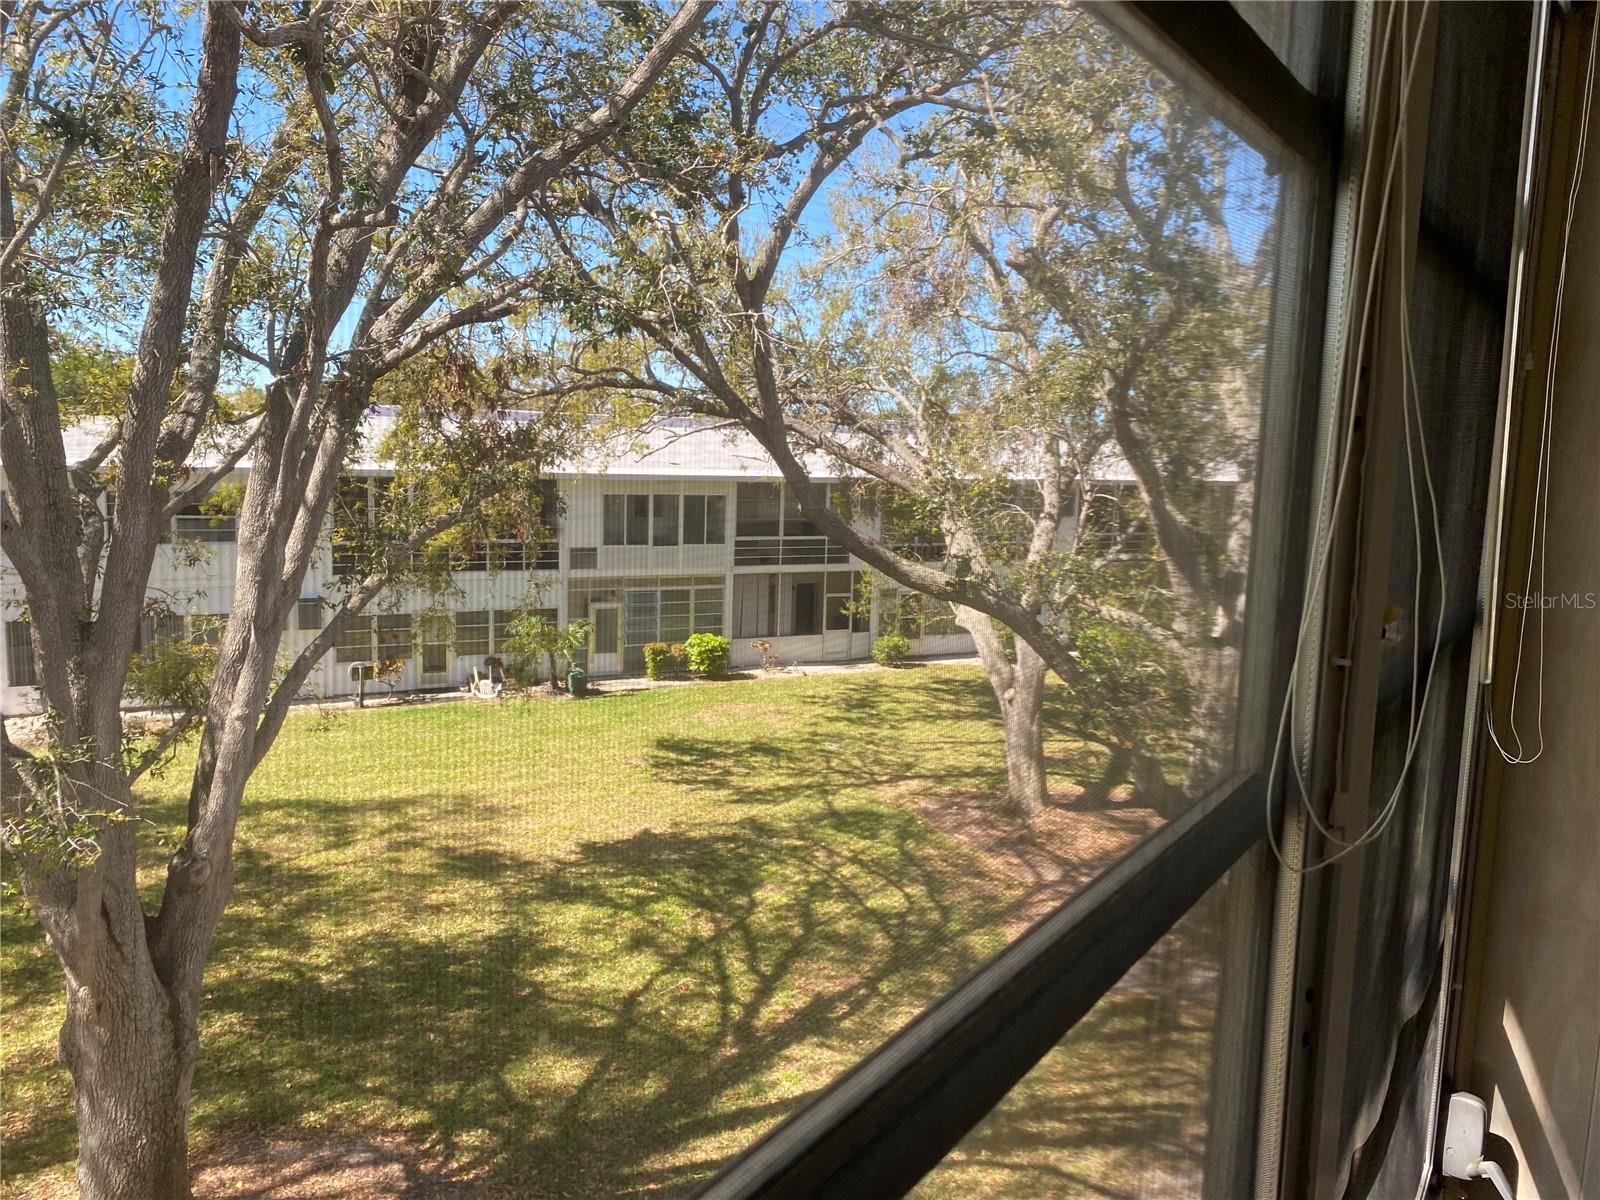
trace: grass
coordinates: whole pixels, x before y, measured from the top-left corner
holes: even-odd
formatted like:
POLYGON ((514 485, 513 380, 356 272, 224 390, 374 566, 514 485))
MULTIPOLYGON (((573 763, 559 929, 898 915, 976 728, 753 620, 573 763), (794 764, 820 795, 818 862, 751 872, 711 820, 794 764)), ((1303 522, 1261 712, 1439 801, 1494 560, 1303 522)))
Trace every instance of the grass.
MULTIPOLYGON (((586 701, 414 706, 291 720, 248 789, 238 845, 238 883, 208 971, 193 1113, 193 1151, 197 1162, 249 1132, 281 1131, 402 1137, 438 1177, 526 1197, 682 1195, 1003 944, 1027 910, 1029 887, 923 817, 916 800, 997 792, 1005 778, 992 697, 975 669, 943 667, 659 689, 586 701)), ((928 1196, 996 1196, 1023 1177, 1040 1186, 1021 1194, 1110 1195, 1140 1170, 1152 1118, 1180 1142, 1200 1136, 1194 1089, 1173 1081, 1205 1060, 1204 1004, 1160 1025, 1143 1015, 1153 1002, 1133 989, 1110 998, 1017 1092, 1036 1095, 1026 1140, 985 1128, 923 1189, 928 1196), (1096 1072, 1121 1080, 1120 1119, 1077 1147, 1040 1137, 1038 1113, 1095 1101, 1096 1072)), ((0 956, 5 1196, 39 1194, 70 1175, 74 1136, 69 1079, 53 1058, 62 1007, 59 970, 21 904, 7 898, 0 956)), ((1066 782, 1090 783, 1102 761, 1099 748, 1069 737, 1060 696, 1052 700, 1052 756, 1066 782)), ((185 762, 149 787, 146 816, 164 827, 180 822, 185 762)), ((162 872, 154 848, 145 877, 152 911, 162 872)))

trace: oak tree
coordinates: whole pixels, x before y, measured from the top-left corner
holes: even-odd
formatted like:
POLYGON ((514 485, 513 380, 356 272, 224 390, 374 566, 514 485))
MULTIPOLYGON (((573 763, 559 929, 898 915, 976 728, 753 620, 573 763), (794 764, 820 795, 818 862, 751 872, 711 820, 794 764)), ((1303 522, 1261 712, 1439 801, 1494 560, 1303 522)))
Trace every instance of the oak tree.
MULTIPOLYGON (((63 968, 68 1003, 60 1054, 74 1080, 79 1138, 78 1186, 87 1199, 187 1197, 186 1139, 204 969, 232 886, 245 785, 279 730, 293 684, 280 681, 279 644, 353 448, 386 376, 490 323, 520 316, 537 337, 547 266, 524 235, 537 205, 628 125, 671 123, 656 91, 710 6, 690 0, 674 13, 640 5, 603 9, 555 4, 216 3, 187 16, 96 0, 19 0, 0 12, 7 72, 0 108, 0 449, 5 467, 4 551, 25 590, 36 672, 52 735, 43 750, 3 744, 7 854, 63 968), (204 702, 183 841, 169 861, 157 911, 146 911, 137 884, 142 829, 121 705, 152 567, 174 513, 212 492, 248 456, 249 476, 238 505, 237 581, 204 702), (64 434, 86 416, 58 386, 58 357, 76 337, 125 351, 129 370, 94 399, 105 435, 88 455, 69 461, 64 434), (255 411, 237 415, 221 399, 231 378, 260 388, 255 411)), ((551 448, 493 409, 448 413, 416 411, 447 452, 474 438, 537 464, 551 448)), ((350 595, 372 593, 451 523, 442 511, 372 562, 350 595)))

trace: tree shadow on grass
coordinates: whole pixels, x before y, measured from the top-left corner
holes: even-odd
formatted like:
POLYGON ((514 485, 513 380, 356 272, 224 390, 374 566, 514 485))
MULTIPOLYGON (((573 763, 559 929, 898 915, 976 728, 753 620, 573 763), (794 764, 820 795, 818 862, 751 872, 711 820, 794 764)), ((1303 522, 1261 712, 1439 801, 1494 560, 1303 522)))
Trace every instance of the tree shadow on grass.
POLYGON ((332 879, 284 864, 255 864, 258 881, 284 903, 252 911, 220 951, 197 1085, 207 1127, 284 1127, 355 1120, 398 1123, 424 1144, 437 1179, 512 1188, 517 1196, 680 1194, 932 999, 999 944, 994 932, 1009 897, 967 878, 943 845, 909 814, 880 809, 754 816, 710 832, 647 832, 616 841, 586 844, 552 868, 458 847, 414 864, 413 879, 492 876, 499 901, 446 930, 420 911, 411 924, 344 937, 326 961, 264 954, 305 926, 332 879))
MULTIPOLYGON (((707 794, 709 823, 582 843, 555 861, 457 822, 444 832, 426 814, 459 810, 461 796, 275 797, 259 818, 304 839, 288 853, 296 838, 241 843, 235 903, 221 930, 205 996, 195 1124, 201 1157, 236 1129, 306 1129, 348 1137, 375 1130, 400 1134, 420 1152, 406 1167, 414 1194, 491 1192, 527 1196, 682 1195, 946 990, 1003 942, 1023 899, 1015 880, 974 870, 972 856, 905 806, 877 803, 879 792, 905 787, 934 794, 992 794, 1004 781, 992 695, 980 675, 927 669, 912 687, 884 688, 878 678, 837 680, 793 728, 758 738, 675 733, 652 742, 646 760, 658 781, 707 794)), ((49 1136, 7 1143, 8 1170, 52 1161, 49 1136)))
POLYGON ((1209 1103, 1218 1079, 1213 1078, 1214 1034, 1218 1011, 1226 884, 1213 889, 1108 992, 911 1194, 921 1200, 1006 1200, 1018 1196, 1047 1196, 1068 1200, 1156 1200, 1202 1193, 1209 1103))
MULTIPOLYGON (((825 793, 889 791, 919 797, 958 794, 997 802, 1005 795, 1006 779, 997 704, 988 684, 978 672, 929 669, 905 686, 885 687, 880 676, 833 678, 817 710, 789 728, 753 738, 738 730, 723 734, 711 725, 654 739, 646 761, 658 777, 733 804, 779 805, 825 793)), ((1116 769, 1115 756, 1102 741, 1078 731, 1065 688, 1054 687, 1046 709, 1048 765, 1063 803, 1076 807, 1075 797, 1089 798, 1083 807, 1128 807, 1109 798, 1124 776, 1108 777, 1107 768, 1116 769)))
POLYGON ((1144 1200, 1198 1194, 1203 1167, 1208 1028, 1177 1028, 1148 1016, 1154 999, 1116 991, 1100 1003, 911 1194, 921 1200, 1023 1196, 1086 1197, 1144 1200))

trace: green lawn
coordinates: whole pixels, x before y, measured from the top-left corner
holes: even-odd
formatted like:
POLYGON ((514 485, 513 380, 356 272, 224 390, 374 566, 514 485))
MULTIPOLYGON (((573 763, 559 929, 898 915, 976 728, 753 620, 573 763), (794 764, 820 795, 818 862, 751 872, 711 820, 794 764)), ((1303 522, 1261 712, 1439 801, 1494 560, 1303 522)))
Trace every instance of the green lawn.
MULTIPOLYGON (((1004 780, 992 695, 973 668, 930 667, 661 689, 583 701, 423 705, 292 719, 250 786, 238 842, 239 879, 208 973, 192 1124, 197 1162, 256 1131, 399 1138, 438 1176, 499 1194, 531 1197, 681 1195, 1001 945, 1028 913, 1029 886, 919 816, 918 802, 993 793, 1004 780)), ((4 1195, 43 1194, 70 1173, 74 1139, 68 1078, 52 1059, 61 1006, 59 971, 19 901, 5 900, 3 937, 4 1195)), ((1122 1080, 1119 1105, 1159 1104, 1178 1141, 1197 1136, 1195 1092, 1157 1069, 1174 1058, 1204 1066, 1204 1012, 1174 1034, 1139 1017, 1145 998, 1110 999, 1029 1084, 1052 1104, 1093 1097, 1096 1070, 1122 1080)), ((975 1137, 969 1183, 929 1180, 928 1195, 996 1195, 981 1159, 999 1154, 1021 1160, 995 1178, 1035 1171, 1033 1195, 1112 1195, 1143 1153, 1126 1120, 1104 1138, 1073 1150, 975 1137)), ((1063 783, 1092 781, 1102 760, 1099 748, 1059 734, 1051 747, 1063 783)), ((151 785, 147 816, 162 827, 179 822, 183 764, 151 785)), ((161 874, 153 851, 147 878, 152 905, 161 874)))

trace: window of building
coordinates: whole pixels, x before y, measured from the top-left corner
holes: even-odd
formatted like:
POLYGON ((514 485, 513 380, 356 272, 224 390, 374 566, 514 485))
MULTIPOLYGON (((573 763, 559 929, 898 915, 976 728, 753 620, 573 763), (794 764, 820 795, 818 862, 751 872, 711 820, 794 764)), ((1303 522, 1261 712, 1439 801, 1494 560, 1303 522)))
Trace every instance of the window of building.
POLYGON ((36 667, 29 624, 26 619, 16 619, 6 622, 7 684, 13 687, 37 687, 36 667))
POLYGON ((360 572, 369 560, 377 507, 375 500, 375 480, 365 477, 344 477, 339 483, 330 509, 332 566, 335 575, 352 576, 360 572))
POLYGON ((660 620, 658 636, 659 640, 672 643, 685 641, 693 631, 693 590, 689 588, 672 588, 660 590, 660 620))
POLYGON ((949 636, 962 634, 964 631, 956 620, 952 605, 945 601, 930 599, 925 604, 923 620, 923 636, 949 636))
POLYGON ((824 626, 827 631, 838 631, 867 632, 869 628, 869 616, 865 611, 857 612, 857 594, 860 583, 860 572, 830 571, 825 575, 825 615, 824 626))
POLYGON ((301 631, 320 630, 326 623, 323 602, 317 597, 298 599, 296 607, 296 626, 301 631))
POLYGON ((173 534, 176 539, 210 543, 233 542, 237 536, 237 516, 231 513, 212 513, 204 511, 202 504, 192 504, 180 509, 173 520, 173 534))
POLYGON ((674 546, 678 544, 679 536, 679 519, 680 497, 675 494, 655 494, 652 499, 652 544, 658 546, 674 546))
POLYGON ((569 568, 573 570, 593 570, 598 568, 598 552, 596 547, 572 547, 569 551, 569 568))
POLYGON ((341 663, 365 662, 373 660, 373 619, 369 616, 354 616, 346 618, 337 636, 335 650, 335 661, 341 663))
POLYGON ((780 520, 782 508, 782 490, 780 485, 772 483, 741 483, 736 486, 736 536, 740 538, 755 537, 776 537, 780 535, 780 520))
POLYGON ((228 615, 224 613, 192 614, 185 619, 186 632, 190 641, 197 644, 218 645, 226 628, 228 615))
POLYGON ((719 580, 715 585, 694 587, 693 594, 692 631, 722 634, 724 630, 724 606, 725 588, 719 580))
POLYGON ((378 660, 397 659, 409 659, 412 654, 412 618, 410 614, 389 614, 380 616, 376 620, 376 651, 378 660))
POLYGON ((489 654, 491 641, 489 610, 467 610, 455 614, 455 650, 458 655, 468 655, 489 654))
MULTIPOLYGON (((784 494, 783 517, 783 537, 821 537, 821 532, 810 519, 802 514, 798 497, 794 490, 785 485, 783 489, 784 494)), ((825 497, 825 485, 816 485, 823 488, 825 497)))
POLYGON ((648 545, 650 541, 651 523, 651 496, 647 494, 606 494, 603 500, 603 544, 610 546, 621 545, 648 545))
POLYGON ((573 618, 592 616, 595 604, 622 605, 623 671, 631 672, 643 671, 643 646, 655 641, 680 642, 695 632, 724 633, 725 583, 720 576, 646 576, 623 579, 573 581, 568 590, 568 610, 573 618))
POLYGON ((184 617, 180 614, 165 610, 156 612, 148 612, 141 618, 137 643, 138 649, 157 646, 164 642, 184 637, 184 617))
POLYGON ((513 609, 493 610, 492 620, 494 647, 497 652, 501 649, 504 642, 510 636, 510 626, 524 614, 521 610, 513 609))
MULTIPOLYGON (((794 494, 783 484, 740 483, 736 499, 736 540, 734 554, 734 566, 818 565, 849 562, 849 554, 844 548, 823 536, 814 524, 802 515, 794 494)), ((831 503, 831 492, 825 492, 825 502, 831 503)))
POLYGON ((683 497, 683 542, 687 545, 724 544, 726 536, 726 498, 721 495, 705 495, 691 494, 683 497))
POLYGON ((537 486, 540 502, 538 520, 542 530, 541 541, 552 542, 557 541, 559 533, 561 501, 558 486, 554 480, 545 479, 539 481, 537 486))
POLYGON ((733 579, 733 636, 740 639, 764 638, 777 635, 774 621, 775 605, 775 576, 763 574, 738 574, 733 579))

